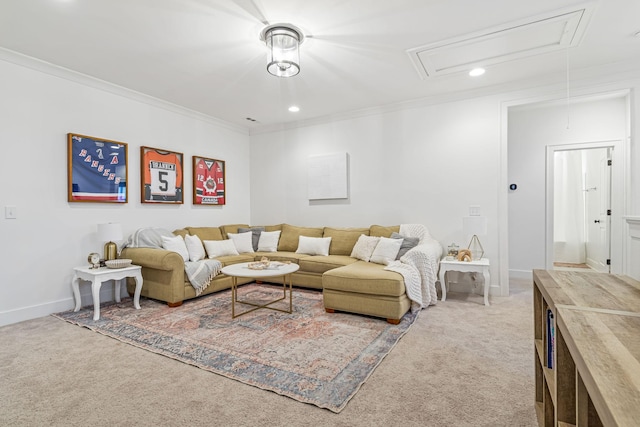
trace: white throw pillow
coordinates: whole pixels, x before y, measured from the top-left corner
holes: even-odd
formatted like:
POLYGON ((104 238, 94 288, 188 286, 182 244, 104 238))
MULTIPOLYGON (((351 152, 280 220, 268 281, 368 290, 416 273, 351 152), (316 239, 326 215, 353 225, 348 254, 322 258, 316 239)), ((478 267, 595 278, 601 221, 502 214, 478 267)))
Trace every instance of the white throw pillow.
POLYGON ((389 238, 381 237, 371 257, 370 261, 376 263, 386 265, 395 260, 402 244, 404 239, 393 239, 389 238))
POLYGON ((318 238, 303 236, 299 236, 299 240, 298 247, 296 253, 306 254, 313 255, 321 255, 326 256, 328 255, 331 239, 331 237, 322 238, 318 238))
POLYGON ((379 243, 380 237, 372 236, 361 235, 355 245, 350 256, 364 261, 369 262, 374 251, 378 243, 379 243))
POLYGON ((185 235, 184 239, 189 256, 189 261, 196 262, 205 258, 206 256, 205 250, 201 240, 198 236, 189 235, 185 235))
POLYGON ((234 234, 236 233, 227 233, 229 239, 233 241, 237 251, 240 253, 252 253, 254 252, 252 240, 253 233, 249 231, 249 232, 240 233, 234 234))
POLYGON ((203 243, 209 258, 213 258, 222 256, 233 255, 239 255, 239 254, 232 240, 204 240, 203 243))
POLYGON ((172 237, 162 236, 162 247, 167 250, 171 251, 176 252, 182 257, 184 261, 189 261, 189 253, 186 246, 185 242, 181 235, 172 237))
POLYGON ((280 230, 270 232, 262 231, 259 238, 258 247, 258 251, 267 252, 276 252, 281 232, 280 230))

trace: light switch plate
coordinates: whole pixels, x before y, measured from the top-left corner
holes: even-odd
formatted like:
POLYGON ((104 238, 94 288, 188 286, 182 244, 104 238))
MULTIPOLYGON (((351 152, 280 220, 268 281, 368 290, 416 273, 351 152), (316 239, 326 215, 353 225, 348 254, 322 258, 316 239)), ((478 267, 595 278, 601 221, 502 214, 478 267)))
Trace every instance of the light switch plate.
POLYGON ((480 206, 469 206, 469 215, 472 216, 480 216, 481 214, 480 210, 480 206))

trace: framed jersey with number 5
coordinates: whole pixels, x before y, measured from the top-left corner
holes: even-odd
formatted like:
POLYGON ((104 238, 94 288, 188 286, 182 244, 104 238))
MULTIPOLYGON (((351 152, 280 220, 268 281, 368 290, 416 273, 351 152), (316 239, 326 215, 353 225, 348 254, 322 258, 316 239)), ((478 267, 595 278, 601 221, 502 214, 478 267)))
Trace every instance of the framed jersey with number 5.
POLYGON ((142 146, 141 149, 141 191, 142 203, 160 203, 183 204, 183 154, 172 151, 142 146))

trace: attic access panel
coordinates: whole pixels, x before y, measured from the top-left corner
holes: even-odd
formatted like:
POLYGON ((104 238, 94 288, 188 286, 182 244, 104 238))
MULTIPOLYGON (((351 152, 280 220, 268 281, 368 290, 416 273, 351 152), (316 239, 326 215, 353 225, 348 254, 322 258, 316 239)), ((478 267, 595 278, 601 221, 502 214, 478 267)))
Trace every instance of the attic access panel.
POLYGON ((486 66, 576 46, 580 43, 591 14, 591 7, 584 7, 578 10, 558 12, 521 21, 490 29, 484 31, 407 50, 409 56, 422 79, 435 76, 467 71, 476 66, 486 66))

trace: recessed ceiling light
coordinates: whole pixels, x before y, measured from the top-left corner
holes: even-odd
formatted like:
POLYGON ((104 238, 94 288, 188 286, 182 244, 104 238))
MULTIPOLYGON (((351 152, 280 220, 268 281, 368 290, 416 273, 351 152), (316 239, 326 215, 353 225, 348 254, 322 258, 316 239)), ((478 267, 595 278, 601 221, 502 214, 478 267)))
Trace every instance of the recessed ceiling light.
POLYGON ((300 110, 300 108, 299 107, 294 105, 295 106, 290 106, 288 109, 288 111, 293 112, 299 112, 300 110))
POLYGON ((485 73, 485 69, 483 68, 478 67, 471 70, 469 73, 470 76, 474 77, 483 75, 485 73))

